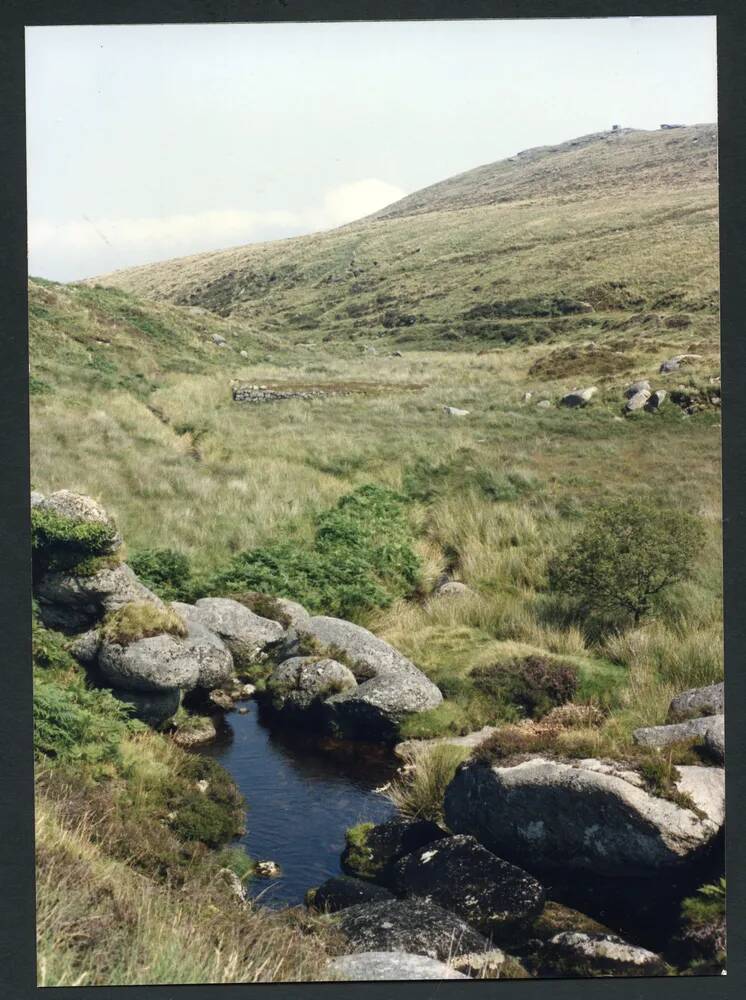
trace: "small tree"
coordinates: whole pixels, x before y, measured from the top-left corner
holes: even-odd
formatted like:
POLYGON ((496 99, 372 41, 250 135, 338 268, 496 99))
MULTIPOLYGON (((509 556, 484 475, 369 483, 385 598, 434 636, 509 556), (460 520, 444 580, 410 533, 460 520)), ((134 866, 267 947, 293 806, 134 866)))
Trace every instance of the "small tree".
POLYGON ((649 614, 665 589, 689 576, 693 561, 704 540, 704 532, 698 519, 692 515, 675 509, 658 507, 652 502, 626 498, 595 509, 579 533, 549 564, 549 582, 552 589, 576 599, 585 611, 630 615, 636 625, 649 614))

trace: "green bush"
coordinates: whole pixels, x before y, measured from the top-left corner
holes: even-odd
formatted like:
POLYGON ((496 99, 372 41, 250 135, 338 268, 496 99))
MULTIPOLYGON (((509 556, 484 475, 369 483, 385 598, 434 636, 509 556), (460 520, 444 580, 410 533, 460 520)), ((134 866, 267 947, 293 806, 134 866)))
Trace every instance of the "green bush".
POLYGON ((37 756, 67 761, 77 761, 94 764, 119 761, 120 757, 120 744, 127 732, 137 728, 137 723, 130 719, 128 707, 117 701, 109 691, 85 688, 82 678, 64 686, 39 678, 35 678, 33 703, 34 719, 34 747, 37 756))
POLYGON ((37 507, 31 510, 31 535, 34 576, 37 577, 48 571, 69 569, 90 558, 106 555, 110 551, 116 532, 114 526, 105 523, 77 521, 37 507))
POLYGON ((531 718, 539 718, 548 713, 552 708, 572 700, 578 689, 579 679, 578 669, 571 663, 553 660, 535 655, 525 658, 476 668, 471 672, 470 677, 476 689, 500 706, 517 706, 531 718))
POLYGON ((187 755, 179 771, 179 780, 175 781, 167 800, 168 808, 176 814, 171 823, 172 829, 183 840, 201 842, 214 849, 227 843, 242 832, 245 802, 228 774, 213 759, 187 755), (196 783, 202 780, 208 781, 207 791, 201 792, 196 783))
POLYGON ((580 613, 597 613, 630 619, 636 625, 654 610, 666 589, 689 576, 692 564, 704 541, 703 529, 697 518, 682 511, 658 506, 651 502, 626 498, 595 510, 572 541, 549 562, 549 584, 551 589, 574 600, 580 613))
POLYGON ((335 507, 317 516, 314 542, 305 548, 295 543, 280 542, 238 554, 224 571, 217 573, 206 586, 210 593, 256 590, 296 600, 313 612, 349 617, 371 608, 388 606, 395 598, 411 594, 419 580, 419 561, 411 545, 411 533, 406 519, 403 498, 393 491, 369 484, 343 497, 335 507))
POLYGON ((169 548, 152 548, 138 551, 129 557, 129 564, 142 582, 162 598, 169 601, 184 601, 189 602, 192 596, 192 587, 193 583, 191 566, 188 558, 185 554, 169 548))

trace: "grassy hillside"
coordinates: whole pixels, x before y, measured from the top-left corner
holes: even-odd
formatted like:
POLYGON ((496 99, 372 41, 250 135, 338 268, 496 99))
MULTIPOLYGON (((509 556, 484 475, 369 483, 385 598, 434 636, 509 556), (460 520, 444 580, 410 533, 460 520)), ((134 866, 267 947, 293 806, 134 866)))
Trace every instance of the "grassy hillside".
POLYGON ((555 147, 547 147, 469 172, 412 195, 372 217, 331 232, 205 254, 126 270, 91 280, 155 299, 203 306, 221 315, 248 318, 258 330, 280 335, 285 343, 385 343, 432 348, 547 340, 572 331, 593 329, 608 309, 627 309, 632 313, 663 308, 714 313, 717 303, 717 231, 716 126, 705 125, 664 132, 601 133, 555 147), (569 298, 591 303, 597 315, 576 315, 556 298, 569 298))
MULTIPOLYGON (((138 268, 75 285, 30 281, 32 484, 44 492, 65 488, 96 496, 116 518, 132 557, 169 548, 188 558, 190 597, 262 571, 263 587, 285 597, 333 601, 413 659, 444 690, 444 705, 411 721, 407 737, 456 733, 515 718, 519 708, 491 695, 490 682, 509 665, 537 659, 577 675, 576 701, 591 707, 562 738, 597 754, 623 753, 636 726, 663 722, 673 693, 722 678, 717 207, 712 125, 663 133, 602 134, 478 169, 408 198, 373 217, 337 231, 138 268), (683 556, 692 568, 643 621, 585 619, 563 604, 549 586, 550 562, 601 503, 631 497, 695 515, 705 541, 683 556), (233 401, 231 382, 329 391, 328 395, 253 404, 233 401), (661 412, 623 416, 624 388, 639 377, 670 394, 661 412), (471 587, 472 596, 448 600, 433 593, 442 573, 471 587), (591 385, 599 391, 583 410, 556 405, 566 391, 591 385), (658 373, 662 360, 684 353, 697 356, 671 375, 658 373), (355 575, 365 579, 367 604, 341 592, 355 575), (357 504, 350 494, 381 500, 357 504), (445 405, 469 411, 451 417, 445 405)), ((327 940, 288 917, 270 921, 220 898, 210 854, 191 866, 185 894, 137 867, 124 851, 128 810, 153 831, 168 812, 163 785, 189 765, 160 736, 129 732, 118 735, 119 756, 106 775, 68 786, 58 772, 40 782, 40 969, 45 983, 249 980, 319 977, 327 940), (94 827, 114 806, 118 820, 102 842, 94 827), (208 907, 190 910, 190 900, 210 883, 208 907), (116 948, 96 934, 98 925, 117 928, 116 948)), ((70 676, 45 675, 50 698, 84 699, 70 676)))

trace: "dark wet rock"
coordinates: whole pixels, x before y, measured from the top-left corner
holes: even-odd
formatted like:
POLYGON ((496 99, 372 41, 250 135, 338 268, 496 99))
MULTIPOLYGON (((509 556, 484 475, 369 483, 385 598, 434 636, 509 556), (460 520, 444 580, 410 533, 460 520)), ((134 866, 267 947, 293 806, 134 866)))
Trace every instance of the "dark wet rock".
POLYGON ((655 412, 662 407, 668 394, 667 394, 666 390, 661 389, 652 393, 652 394, 646 404, 645 409, 650 412, 655 412))
POLYGON ((339 911, 333 921, 354 952, 385 951, 401 951, 424 955, 444 961, 458 954, 490 950, 490 944, 486 939, 457 916, 432 903, 419 899, 408 899, 359 904, 339 911))
POLYGON ((160 598, 142 584, 129 566, 123 562, 111 567, 105 567, 89 575, 68 571, 47 573, 37 586, 36 593, 41 619, 46 626, 69 632, 80 632, 91 627, 107 614, 118 610, 125 605, 134 602, 151 603, 161 609, 165 607, 160 598))
POLYGON ((622 976, 627 977, 667 975, 669 970, 660 956, 641 947, 627 943, 623 939, 611 934, 589 934, 569 931, 558 934, 547 943, 542 953, 540 975, 547 977, 573 977, 622 976))
POLYGON ((398 895, 419 897, 435 902, 464 919, 468 924, 493 940, 508 940, 534 920, 544 908, 545 896, 543 887, 532 875, 494 855, 470 836, 458 835, 431 843, 401 859, 394 865, 393 886, 398 895))
POLYGON ((392 877, 394 864, 401 858, 433 842, 442 840, 448 833, 430 820, 404 820, 395 818, 378 825, 361 824, 348 830, 346 836, 346 846, 341 858, 341 866, 348 874, 388 884, 392 877))
POLYGON ((633 732, 633 739, 638 745, 656 747, 664 747, 676 743, 694 740, 702 743, 711 729, 720 721, 722 723, 722 716, 713 715, 672 724, 639 728, 633 732))
POLYGON ((627 399, 625 406, 625 412, 630 413, 637 412, 644 409, 650 398, 650 394, 649 390, 642 390, 637 392, 627 399))
POLYGON ((337 957, 331 960, 327 968, 330 979, 338 981, 389 981, 457 979, 469 978, 445 963, 420 954, 412 954, 401 951, 371 951, 337 957))
POLYGON ((240 602, 225 598, 202 598, 192 605, 175 602, 171 605, 190 624, 194 623, 207 629, 221 638, 230 650, 239 664, 250 664, 261 660, 269 646, 283 635, 284 629, 279 623, 255 614, 240 602))
POLYGON ((598 390, 595 386, 580 390, 574 390, 564 396, 559 401, 562 406, 573 408, 586 406, 591 400, 598 390))
POLYGON ((312 893, 311 905, 316 909, 323 912, 335 912, 350 906, 365 903, 376 902, 394 898, 393 894, 386 888, 369 881, 344 875, 330 877, 312 893))
POLYGON ((131 706, 133 716, 141 721, 154 728, 159 728, 176 714, 180 704, 181 692, 178 688, 172 688, 161 691, 141 692, 112 689, 112 693, 117 700, 131 706))
POLYGON ((716 838, 724 819, 724 782, 721 768, 678 767, 677 790, 690 796, 696 809, 685 807, 646 791, 640 775, 617 764, 594 760, 550 760, 538 757, 510 766, 493 766, 477 760, 460 766, 445 793, 445 820, 454 832, 471 834, 495 854, 540 872, 586 870, 609 876, 653 876, 666 869, 688 863, 716 838))
POLYGON ((678 722, 693 718, 722 714, 724 710, 724 683, 720 682, 709 686, 687 690, 673 698, 669 706, 667 718, 669 722, 678 722))

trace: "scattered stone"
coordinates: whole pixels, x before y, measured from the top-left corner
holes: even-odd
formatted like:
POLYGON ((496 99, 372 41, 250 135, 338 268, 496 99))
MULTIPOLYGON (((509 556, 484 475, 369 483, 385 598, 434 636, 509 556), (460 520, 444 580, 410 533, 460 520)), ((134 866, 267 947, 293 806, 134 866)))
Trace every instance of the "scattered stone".
POLYGON ((663 976, 668 974, 668 969, 660 956, 641 947, 629 944, 614 934, 587 934, 576 932, 562 932, 550 940, 544 950, 542 975, 563 977, 622 976, 663 976))
POLYGON ((196 782, 197 789, 203 794, 206 794, 209 788, 209 781, 206 779, 201 779, 196 782))
POLYGON ((547 409, 551 407, 551 401, 546 399, 542 399, 536 404, 538 408, 547 409))
POLYGON ((245 715, 249 713, 249 709, 245 707, 239 707, 237 711, 239 715, 245 715))
POLYGON ((533 393, 529 391, 528 391, 523 394, 523 402, 528 402, 532 399, 533 395, 533 393))
POLYGON ((633 741, 641 746, 663 747, 680 742, 693 740, 702 741, 706 738, 707 734, 718 721, 722 724, 723 715, 702 717, 688 720, 683 722, 666 725, 639 728, 633 732, 633 741))
POLYGON ((646 391, 649 395, 651 391, 650 381, 645 380, 641 380, 634 382, 626 388, 624 394, 626 399, 630 399, 640 392, 646 391))
POLYGON ((674 697, 669 706, 667 718, 669 722, 676 722, 699 717, 723 714, 724 710, 724 683, 720 682, 709 686, 687 690, 674 697))
POLYGON ((256 686, 253 684, 247 683, 242 685, 241 685, 237 699, 238 700, 247 700, 253 697, 256 691, 256 686))
POLYGON ((683 365, 685 366, 693 361, 701 358, 700 354, 682 354, 663 361, 660 365, 659 372, 665 374, 676 371, 683 365))
POLYGON ((472 979, 485 980, 530 978, 528 971, 519 960, 497 948, 486 951, 455 956, 449 963, 452 968, 472 979))
POLYGON ((498 727, 485 726, 481 729, 462 736, 450 736, 419 740, 417 739, 403 741, 394 747, 395 754, 402 759, 406 759, 411 752, 424 747, 442 744, 464 748, 472 750, 478 746, 491 736, 498 732, 498 727))
POLYGON ((184 618, 188 625, 196 624, 209 630, 221 638, 234 656, 239 665, 250 664, 261 661, 268 646, 277 641, 283 634, 283 628, 279 623, 256 615, 241 603, 227 598, 202 598, 193 605, 173 602, 172 607, 184 618))
POLYGON ((344 875, 329 878, 313 892, 312 901, 313 907, 322 912, 336 912, 347 907, 362 903, 375 902, 394 898, 393 894, 386 888, 366 880, 344 875))
POLYGON ((224 347, 227 343, 225 338, 218 334, 213 334, 211 337, 212 342, 219 347, 224 347))
POLYGON ((332 980, 343 981, 389 981, 461 979, 469 978, 443 962, 420 954, 416 955, 401 951, 370 951, 334 958, 328 963, 327 970, 332 980))
POLYGON ((591 759, 559 761, 539 757, 505 767, 478 760, 468 761, 458 769, 445 794, 445 820, 452 831, 473 835, 493 853, 538 872, 579 869, 611 876, 652 875, 688 861, 715 838, 723 823, 725 784, 718 768, 680 768, 679 790, 688 792, 703 815, 646 791, 639 775, 619 765, 591 759), (706 803, 700 785, 709 787, 710 800, 706 803))
POLYGON ((460 417, 468 415, 470 411, 463 409, 458 408, 451 406, 443 406, 443 412, 449 416, 460 417))
POLYGON ((227 712, 232 710, 234 706, 234 701, 230 694, 223 690, 218 689, 210 691, 209 699, 212 703, 223 711, 227 712))
POLYGON ((587 405, 598 390, 596 386, 580 390, 574 390, 562 397, 559 403, 566 407, 583 407, 587 405))
POLYGON ((429 820, 405 820, 396 818, 370 827, 364 823, 347 831, 346 846, 341 857, 341 868, 348 874, 362 878, 373 880, 385 885, 391 882, 395 863, 408 854, 447 836, 447 832, 429 820))
POLYGON ((457 835, 427 845, 401 859, 393 868, 393 886, 398 895, 419 897, 435 902, 464 919, 467 923, 494 941, 509 939, 532 922, 544 908, 545 890, 533 876, 491 853, 471 836, 457 835))
POLYGON ((432 903, 419 899, 391 900, 356 905, 340 910, 334 923, 355 952, 386 951, 405 951, 445 961, 455 955, 490 950, 490 945, 486 939, 457 916, 432 903))
POLYGON ((247 351, 246 350, 242 350, 239 352, 241 357, 245 359, 248 359, 249 355, 247 351))
POLYGON ((38 506, 43 502, 45 498, 43 494, 38 491, 32 490, 30 494, 30 505, 32 509, 38 506))
POLYGON ((660 409, 667 398, 667 391, 661 389, 656 391, 651 395, 649 400, 648 400, 645 408, 650 412, 654 412, 660 409))
POLYGON ((646 405, 650 397, 650 393, 649 390, 641 390, 628 398, 625 407, 625 413, 632 413, 642 410, 646 405))
POLYGON ((460 598, 476 596, 476 592, 462 582, 454 581, 447 581, 439 586, 435 592, 436 597, 460 598))
POLYGON ((213 719, 208 716, 200 716, 198 724, 194 723, 188 728, 177 729, 172 735, 172 740, 180 747, 187 749, 205 745, 214 741, 218 734, 217 727, 213 719))
POLYGON ((281 868, 277 863, 271 860, 263 860, 261 861, 257 861, 252 872, 258 877, 267 878, 273 878, 281 876, 281 868))

